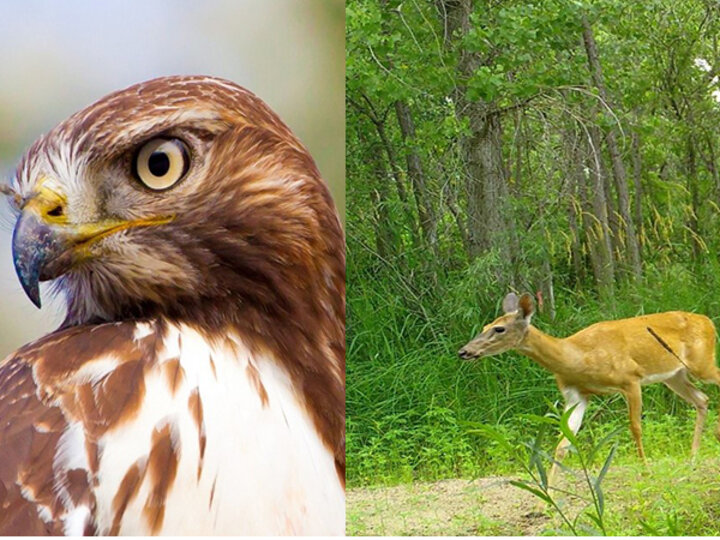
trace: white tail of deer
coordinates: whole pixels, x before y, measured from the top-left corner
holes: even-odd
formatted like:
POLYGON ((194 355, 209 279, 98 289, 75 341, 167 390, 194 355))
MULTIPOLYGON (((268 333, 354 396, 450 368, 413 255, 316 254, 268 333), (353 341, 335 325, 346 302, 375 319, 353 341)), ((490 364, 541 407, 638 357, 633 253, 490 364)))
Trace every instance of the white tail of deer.
MULTIPOLYGON (((661 382, 696 408, 697 414, 691 450, 693 458, 698 450, 708 407, 708 397, 689 380, 688 374, 699 380, 720 385, 720 371, 715 363, 715 326, 708 317, 692 313, 676 311, 596 323, 566 338, 554 338, 529 324, 535 308, 530 294, 524 294, 519 298, 512 292, 503 301, 504 314, 483 328, 482 332, 459 351, 460 358, 470 359, 496 355, 509 350, 516 350, 534 360, 554 374, 559 388, 564 395, 566 410, 575 407, 569 418, 569 426, 575 434, 580 428, 589 397, 594 394, 623 393, 628 405, 631 431, 640 457, 645 462, 641 433, 642 385, 661 382)), ((549 475, 549 483, 557 471, 557 464, 565 455, 569 442, 563 437, 556 450, 555 461, 549 475)), ((720 440, 720 421, 715 436, 720 440)))

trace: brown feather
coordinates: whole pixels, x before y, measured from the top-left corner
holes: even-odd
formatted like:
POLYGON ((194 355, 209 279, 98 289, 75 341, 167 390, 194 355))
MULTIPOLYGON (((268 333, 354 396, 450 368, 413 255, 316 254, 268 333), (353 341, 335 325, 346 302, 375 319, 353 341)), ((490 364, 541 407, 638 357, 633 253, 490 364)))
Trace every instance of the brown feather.
POLYGON ((120 486, 113 499, 112 506, 114 515, 112 524, 109 535, 118 535, 120 531, 121 522, 128 505, 137 495, 141 485, 144 479, 147 468, 147 459, 142 459, 134 463, 126 473, 121 481, 120 486))
POLYGON ((168 492, 174 482, 177 472, 179 457, 179 448, 174 447, 170 424, 155 429, 152 436, 152 446, 148 461, 148 472, 151 484, 151 491, 146 501, 143 513, 148 523, 151 534, 156 534, 162 526, 165 510, 165 503, 168 492))

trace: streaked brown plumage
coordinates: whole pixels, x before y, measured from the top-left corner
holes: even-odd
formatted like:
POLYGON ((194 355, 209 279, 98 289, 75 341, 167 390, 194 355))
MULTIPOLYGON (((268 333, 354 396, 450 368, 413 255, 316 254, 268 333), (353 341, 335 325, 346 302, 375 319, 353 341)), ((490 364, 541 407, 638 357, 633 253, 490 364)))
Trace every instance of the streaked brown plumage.
MULTIPOLYGON (((335 463, 335 482, 344 485, 344 359, 345 275, 343 234, 329 193, 309 153, 276 115, 254 95, 230 82, 206 77, 160 78, 111 94, 65 121, 33 145, 18 166, 15 183, 19 216, 14 243, 16 265, 23 285, 35 301, 37 279, 56 279, 56 289, 67 296, 68 314, 60 330, 15 352, 0 365, 0 502, 0 534, 39 534, 83 531, 101 533, 181 533, 164 516, 179 514, 177 506, 165 508, 190 476, 197 476, 198 489, 210 499, 207 512, 215 511, 216 528, 195 533, 342 533, 335 515, 324 526, 312 510, 269 519, 266 527, 238 515, 237 529, 217 526, 227 513, 219 509, 224 477, 208 478, 208 470, 227 465, 207 461, 224 447, 213 436, 235 413, 217 398, 233 380, 247 393, 227 400, 249 399, 237 413, 249 427, 254 418, 242 416, 253 407, 270 419, 284 417, 288 427, 267 432, 271 456, 274 437, 299 437, 301 428, 291 424, 297 406, 299 427, 306 417, 335 463), (167 190, 153 191, 132 176, 140 147, 156 138, 183 141, 189 156, 187 173, 167 190), (126 444, 118 433, 141 428, 147 449, 116 478, 104 473, 110 444, 126 444), (150 419, 147 412, 156 401, 170 416, 150 419), (193 475, 189 474, 188 442, 197 456, 193 475), (74 458, 81 444, 84 454, 74 458)), ((205 511, 197 506, 180 510, 190 514, 205 511)), ((343 492, 330 486, 322 494, 343 492)))

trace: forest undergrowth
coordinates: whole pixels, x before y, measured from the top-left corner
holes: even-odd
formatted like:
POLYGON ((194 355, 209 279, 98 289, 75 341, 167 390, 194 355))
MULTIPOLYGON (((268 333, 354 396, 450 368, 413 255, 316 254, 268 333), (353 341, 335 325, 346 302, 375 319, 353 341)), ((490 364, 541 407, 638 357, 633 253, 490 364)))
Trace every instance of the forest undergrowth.
MULTIPOLYGON (((402 285, 378 274, 376 280, 356 279, 349 288, 348 361, 348 458, 349 486, 390 485, 407 482, 508 473, 517 468, 507 451, 468 429, 474 423, 486 424, 516 439, 534 429, 533 415, 544 415, 562 399, 552 374, 525 357, 513 352, 472 362, 459 360, 455 352, 496 316, 504 290, 495 290, 491 274, 482 273, 482 258, 463 275, 447 276, 451 286, 434 285, 435 290, 401 294, 402 285)), ((533 325, 554 336, 567 336, 595 322, 675 309, 703 313, 720 324, 720 298, 703 291, 717 290, 719 275, 711 261, 693 272, 679 265, 649 273, 643 284, 624 286, 610 304, 569 289, 557 289, 555 321, 540 311, 533 319, 533 325)), ((643 387, 643 435, 649 458, 667 456, 688 457, 695 411, 661 384, 643 387)), ((581 431, 592 441, 619 427, 627 427, 627 409, 622 396, 593 397, 581 431)), ((620 433, 617 463, 635 459, 634 445, 628 429, 620 433)), ((720 391, 712 385, 700 385, 709 396, 712 412, 720 408, 720 391)), ((720 445, 713 439, 704 443, 720 457, 720 445)), ((714 432, 716 416, 708 415, 707 432, 714 432)))

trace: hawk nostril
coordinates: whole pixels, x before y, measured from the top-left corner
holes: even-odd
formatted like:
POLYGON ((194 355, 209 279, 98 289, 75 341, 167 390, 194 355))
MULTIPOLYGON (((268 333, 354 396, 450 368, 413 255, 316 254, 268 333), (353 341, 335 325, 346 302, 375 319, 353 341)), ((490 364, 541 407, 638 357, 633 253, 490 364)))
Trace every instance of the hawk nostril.
POLYGON ((64 211, 62 206, 58 205, 53 208, 47 212, 47 216, 59 217, 64 215, 64 211))

